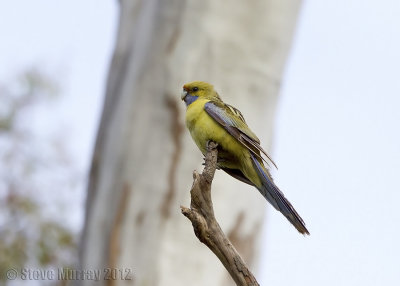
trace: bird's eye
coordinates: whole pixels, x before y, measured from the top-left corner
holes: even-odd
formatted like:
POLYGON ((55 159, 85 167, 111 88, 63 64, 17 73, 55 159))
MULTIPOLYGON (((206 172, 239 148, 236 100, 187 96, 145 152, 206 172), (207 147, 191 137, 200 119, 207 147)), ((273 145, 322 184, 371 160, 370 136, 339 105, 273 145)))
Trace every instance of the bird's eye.
POLYGON ((193 87, 192 91, 194 92, 198 91, 198 87, 193 87))

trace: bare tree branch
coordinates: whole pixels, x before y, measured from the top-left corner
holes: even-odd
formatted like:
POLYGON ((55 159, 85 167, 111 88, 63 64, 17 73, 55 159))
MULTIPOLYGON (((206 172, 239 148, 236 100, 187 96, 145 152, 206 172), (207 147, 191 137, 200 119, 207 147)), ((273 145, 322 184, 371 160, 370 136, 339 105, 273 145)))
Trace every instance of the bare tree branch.
POLYGON ((205 166, 201 175, 196 171, 193 172, 194 182, 191 191, 191 204, 190 209, 182 206, 181 207, 182 214, 186 216, 192 223, 195 234, 199 240, 203 243, 217 256, 229 273, 237 285, 243 286, 254 285, 259 285, 252 273, 251 273, 241 257, 223 232, 215 218, 211 196, 211 186, 217 165, 217 144, 213 142, 209 142, 207 148, 207 153, 205 159, 205 166))

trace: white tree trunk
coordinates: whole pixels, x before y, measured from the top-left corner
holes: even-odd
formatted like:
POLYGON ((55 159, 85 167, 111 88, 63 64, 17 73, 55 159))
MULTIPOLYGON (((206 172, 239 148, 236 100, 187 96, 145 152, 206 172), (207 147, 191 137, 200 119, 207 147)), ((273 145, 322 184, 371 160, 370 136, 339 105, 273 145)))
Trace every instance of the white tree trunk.
MULTIPOLYGON (((86 219, 81 248, 81 265, 82 269, 130 268, 133 272, 134 281, 111 281, 113 285, 233 285, 222 265, 206 247, 199 243, 189 222, 180 212, 180 205, 189 205, 189 192, 192 181, 192 171, 200 166, 203 157, 191 139, 184 125, 185 106, 180 100, 181 87, 184 83, 195 80, 212 82, 223 100, 240 109, 249 125, 260 138, 265 148, 270 144, 275 107, 283 69, 293 34, 300 1, 278 0, 237 1, 121 0, 121 16, 116 46, 109 74, 104 108, 93 159, 88 192, 86 219)), ((257 265, 262 224, 267 203, 257 190, 237 181, 219 170, 213 184, 213 198, 216 216, 225 232, 253 270, 257 265)), ((80 281, 88 286, 91 281, 80 281)))

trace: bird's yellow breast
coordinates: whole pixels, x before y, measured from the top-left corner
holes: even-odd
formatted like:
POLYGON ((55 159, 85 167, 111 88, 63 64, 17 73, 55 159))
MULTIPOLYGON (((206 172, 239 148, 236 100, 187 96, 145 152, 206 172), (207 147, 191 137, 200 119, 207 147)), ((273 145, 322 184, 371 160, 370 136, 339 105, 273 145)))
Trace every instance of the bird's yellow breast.
POLYGON ((228 167, 236 167, 237 157, 242 155, 246 150, 243 145, 232 136, 204 110, 204 106, 209 100, 199 98, 187 107, 186 118, 186 124, 194 141, 203 154, 205 154, 207 141, 211 140, 219 144, 223 151, 219 153, 219 157, 230 156, 229 164, 224 164, 222 161, 220 165, 228 167))

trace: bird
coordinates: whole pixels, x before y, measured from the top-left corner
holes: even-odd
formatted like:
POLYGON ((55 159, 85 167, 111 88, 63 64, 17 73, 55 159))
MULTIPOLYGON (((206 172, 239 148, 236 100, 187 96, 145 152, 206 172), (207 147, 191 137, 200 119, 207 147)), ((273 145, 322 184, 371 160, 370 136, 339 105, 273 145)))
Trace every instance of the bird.
POLYGON ((204 156, 207 151, 207 145, 210 140, 218 144, 217 167, 233 177, 241 181, 257 188, 264 198, 277 210, 282 213, 293 226, 303 235, 310 234, 303 220, 294 208, 274 182, 268 169, 263 162, 268 166, 272 165, 277 166, 264 149, 260 146, 260 141, 253 131, 249 128, 241 112, 236 108, 226 103, 224 103, 212 84, 201 81, 195 81, 184 84, 182 89, 181 98, 186 104, 186 112, 185 121, 192 138, 204 156), (267 160, 262 156, 263 154, 267 160))

